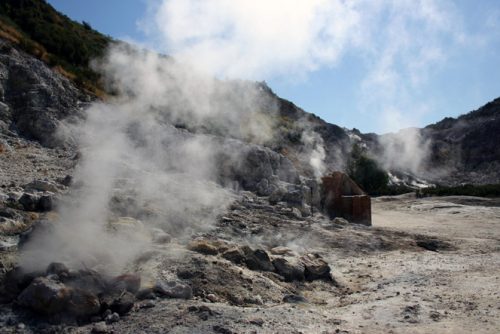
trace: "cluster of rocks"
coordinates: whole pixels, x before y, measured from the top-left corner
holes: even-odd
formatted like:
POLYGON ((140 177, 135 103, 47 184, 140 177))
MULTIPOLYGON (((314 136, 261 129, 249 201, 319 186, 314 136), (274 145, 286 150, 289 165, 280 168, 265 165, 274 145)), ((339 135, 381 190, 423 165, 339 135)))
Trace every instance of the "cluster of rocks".
POLYGON ((323 260, 319 254, 305 254, 299 257, 274 255, 270 256, 268 252, 262 249, 253 249, 248 246, 244 246, 230 245, 220 241, 212 241, 204 239, 195 239, 187 246, 190 250, 204 254, 211 255, 219 255, 223 258, 237 265, 243 265, 251 270, 273 272, 279 275, 287 282, 295 281, 332 280, 331 269, 327 262, 323 260))
POLYGON ((61 263, 51 263, 44 272, 26 272, 23 268, 17 267, 6 274, 4 282, 2 296, 16 305, 41 315, 49 317, 53 321, 63 321, 95 322, 104 321, 110 323, 115 322, 135 308, 144 308, 155 307, 155 298, 179 298, 188 299, 192 298, 192 291, 190 286, 177 281, 157 281, 153 286, 141 289, 141 279, 139 275, 133 274, 125 274, 114 277, 110 277, 90 269, 71 270, 61 263))

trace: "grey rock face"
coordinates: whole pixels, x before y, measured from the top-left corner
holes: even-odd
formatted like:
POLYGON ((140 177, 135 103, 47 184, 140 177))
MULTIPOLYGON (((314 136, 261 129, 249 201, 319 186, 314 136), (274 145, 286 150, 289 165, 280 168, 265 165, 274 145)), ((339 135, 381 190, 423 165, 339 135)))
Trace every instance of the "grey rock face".
POLYGON ((79 114, 81 101, 88 101, 89 97, 85 95, 72 85, 70 81, 50 69, 45 63, 14 48, 7 42, 0 39, 0 120, 26 138, 38 140, 43 146, 54 147, 63 143, 57 136, 57 130, 62 120, 79 114))

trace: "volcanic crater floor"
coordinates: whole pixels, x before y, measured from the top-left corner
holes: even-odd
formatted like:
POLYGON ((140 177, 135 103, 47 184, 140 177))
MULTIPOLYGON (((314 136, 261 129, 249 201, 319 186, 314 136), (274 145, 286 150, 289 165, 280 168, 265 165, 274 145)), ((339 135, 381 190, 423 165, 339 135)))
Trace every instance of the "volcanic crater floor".
MULTIPOLYGON (((141 274, 143 286, 162 278, 179 280, 192 288, 193 298, 187 300, 160 298, 147 302, 137 302, 131 312, 112 323, 51 324, 27 311, 4 304, 0 310, 0 333, 296 333, 499 333, 500 326, 500 200, 465 197, 417 198, 411 195, 373 198, 373 227, 334 223, 318 213, 308 218, 301 218, 291 209, 278 205, 271 206, 266 199, 245 192, 218 221, 213 230, 195 235, 191 241, 173 239, 168 243, 157 245, 130 265, 129 270, 141 274), (266 250, 271 259, 282 258, 292 262, 305 256, 317 257, 328 264, 331 270, 329 279, 287 280, 277 273, 239 263, 237 257, 227 255, 229 250, 245 248, 266 250)), ((3 259, 14 256, 3 252, 3 259)))

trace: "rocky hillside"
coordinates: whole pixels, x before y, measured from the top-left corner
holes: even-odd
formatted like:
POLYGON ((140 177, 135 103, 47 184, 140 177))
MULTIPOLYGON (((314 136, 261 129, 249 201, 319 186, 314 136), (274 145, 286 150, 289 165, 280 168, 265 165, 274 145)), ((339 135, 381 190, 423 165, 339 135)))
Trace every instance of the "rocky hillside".
POLYGON ((428 126, 421 130, 423 135, 431 141, 431 153, 429 164, 434 169, 442 170, 446 180, 450 183, 468 183, 477 184, 500 183, 500 97, 476 110, 456 118, 446 118, 439 122, 428 126))

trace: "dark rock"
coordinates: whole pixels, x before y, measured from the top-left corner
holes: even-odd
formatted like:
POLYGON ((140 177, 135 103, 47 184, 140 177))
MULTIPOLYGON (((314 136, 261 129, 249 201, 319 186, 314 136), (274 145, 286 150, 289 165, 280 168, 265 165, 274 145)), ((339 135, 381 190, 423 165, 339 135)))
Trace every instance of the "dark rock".
POLYGON ((69 186, 71 185, 73 181, 73 177, 71 175, 67 175, 63 178, 58 180, 59 183, 65 186, 69 186))
POLYGON ((208 306, 202 305, 200 306, 192 306, 188 307, 188 311, 193 313, 197 313, 201 320, 205 321, 208 320, 209 317, 215 315, 215 311, 214 313, 208 306))
POLYGON ((110 302, 109 308, 112 312, 116 312, 120 315, 124 315, 128 313, 132 308, 134 306, 135 300, 135 296, 129 292, 125 291, 123 291, 123 292, 113 298, 111 304, 110 302))
POLYGON ((3 294, 8 300, 12 300, 16 298, 19 294, 29 286, 36 277, 43 276, 43 273, 37 272, 29 272, 21 267, 15 267, 15 268, 7 272, 5 276, 3 284, 4 288, 3 294))
POLYGON ((245 256, 245 262, 248 268, 252 270, 270 271, 274 271, 274 267, 268 255, 264 250, 258 249, 253 251, 250 247, 246 246, 242 248, 242 250, 245 256))
POLYGON ((18 297, 17 300, 18 304, 24 307, 29 308, 38 313, 51 315, 64 311, 71 296, 71 291, 63 284, 44 277, 36 277, 31 283, 18 297))
POLYGON ((69 272, 69 271, 68 267, 64 264, 62 263, 54 262, 50 264, 49 265, 46 270, 46 274, 49 275, 68 276, 69 272))
POLYGON ((141 276, 134 274, 123 274, 112 279, 109 285, 110 290, 121 292, 122 291, 127 291, 133 294, 135 294, 139 291, 141 283, 141 276))
POLYGON ((2 217, 14 220, 22 220, 22 215, 16 210, 11 208, 5 207, 0 207, 0 217, 2 217))
POLYGON ((25 211, 36 211, 38 208, 38 204, 39 198, 37 195, 28 193, 24 193, 21 197, 18 202, 19 202, 25 211))
POLYGON ((153 289, 157 293, 162 296, 170 298, 188 299, 192 299, 192 290, 190 286, 178 282, 172 281, 157 281, 153 289))
POLYGON ((241 264, 245 263, 245 255, 241 249, 237 247, 235 247, 228 250, 222 254, 222 257, 236 264, 241 264))
POLYGON ((276 273, 284 277, 285 281, 303 281, 305 278, 305 268, 303 264, 299 263, 292 263, 283 258, 275 258, 272 262, 275 268, 276 273))
POLYGON ((139 308, 143 309, 152 308, 156 306, 156 302, 153 300, 147 300, 140 302, 138 305, 139 308))
POLYGON ((329 265, 317 254, 307 254, 300 258, 301 263, 305 266, 305 278, 310 281, 318 279, 322 279, 331 280, 330 269, 329 265))
POLYGON ((300 189, 293 187, 283 194, 282 198, 281 200, 295 206, 302 206, 304 201, 304 195, 302 191, 302 189, 300 189))
POLYGON ((71 295, 68 302, 67 309, 69 313, 78 317, 88 317, 97 314, 100 310, 100 303, 98 297, 90 292, 80 289, 71 289, 71 295))
POLYGON ((153 289, 148 287, 149 288, 145 288, 138 291, 136 295, 136 298, 140 300, 144 300, 147 299, 152 300, 156 299, 156 295, 153 289))
POLYGON ((211 328, 213 329, 215 333, 224 334, 233 334, 234 332, 227 328, 223 327, 219 325, 215 325, 211 328))
POLYGON ((260 327, 262 327, 264 323, 264 320, 261 318, 252 318, 254 319, 250 319, 247 321, 251 324, 256 325, 260 327))
POLYGON ((42 212, 51 211, 54 207, 53 196, 49 195, 42 195, 39 199, 37 207, 37 210, 42 212))
POLYGON ((306 298, 302 296, 293 294, 288 294, 290 295, 285 295, 283 299, 283 302, 288 303, 306 303, 308 302, 306 298))

